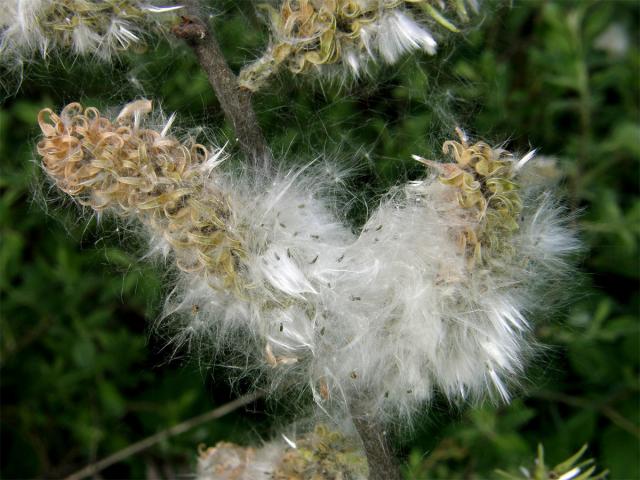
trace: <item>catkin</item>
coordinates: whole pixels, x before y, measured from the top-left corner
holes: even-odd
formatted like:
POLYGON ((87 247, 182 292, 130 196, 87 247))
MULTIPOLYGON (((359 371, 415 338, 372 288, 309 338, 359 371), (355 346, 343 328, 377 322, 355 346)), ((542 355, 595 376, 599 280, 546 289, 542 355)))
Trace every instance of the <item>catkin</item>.
POLYGON ((461 22, 469 21, 467 3, 476 11, 477 5, 474 0, 451 0, 447 2, 430 0, 284 0, 277 9, 267 4, 261 6, 268 14, 272 34, 271 43, 263 56, 243 69, 240 75, 240 86, 253 91, 260 89, 282 65, 295 74, 309 71, 316 67, 335 65, 343 66, 357 76, 367 60, 381 58, 385 63, 394 64, 404 53, 420 49, 434 55, 438 44, 429 29, 420 22, 415 21, 414 17, 423 18, 427 23, 440 26, 457 33, 459 29, 446 17, 448 13, 456 13, 461 22))
POLYGON ((290 439, 282 435, 287 441, 273 440, 259 448, 243 447, 227 442, 220 442, 213 447, 201 448, 199 452, 197 480, 251 480, 261 478, 275 480, 332 480, 336 479, 353 480, 363 480, 368 477, 368 468, 367 461, 359 441, 341 431, 335 430, 325 424, 321 423, 316 425, 312 431, 297 435, 290 439))
POLYGON ((191 139, 183 142, 152 129, 139 127, 140 117, 150 112, 152 102, 141 100, 127 105, 113 122, 92 107, 84 109, 79 103, 71 103, 64 108, 59 116, 48 108, 39 112, 38 121, 44 137, 37 145, 44 170, 60 189, 74 198, 80 203, 98 212, 111 211, 122 217, 136 218, 171 245, 175 253, 177 266, 184 271, 224 278, 224 286, 236 285, 237 277, 237 259, 242 256, 242 245, 226 228, 225 221, 231 213, 223 195, 205 187, 203 165, 211 154, 207 148, 191 139))
POLYGON ((460 141, 450 140, 443 143, 443 152, 454 158, 454 163, 442 163, 426 160, 418 156, 413 158, 440 172, 439 182, 454 189, 458 205, 463 209, 457 214, 468 217, 467 226, 459 232, 459 242, 464 250, 468 250, 470 266, 482 261, 483 251, 485 255, 504 255, 512 251, 509 241, 513 232, 519 230, 518 217, 522 210, 522 200, 519 192, 520 186, 516 178, 516 164, 511 153, 502 148, 493 148, 484 142, 470 144, 462 131, 458 130, 460 141))

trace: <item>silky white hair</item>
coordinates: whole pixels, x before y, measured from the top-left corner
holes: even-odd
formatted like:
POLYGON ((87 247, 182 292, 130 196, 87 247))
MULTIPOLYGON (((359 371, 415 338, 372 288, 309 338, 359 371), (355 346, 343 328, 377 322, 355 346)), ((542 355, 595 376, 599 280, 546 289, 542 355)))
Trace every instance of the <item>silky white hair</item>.
POLYGON ((103 31, 97 31, 85 22, 78 21, 73 24, 70 18, 60 20, 68 22, 63 45, 59 38, 52 37, 42 25, 45 16, 60 0, 5 0, 0 11, 0 63, 13 68, 20 69, 24 63, 28 63, 39 57, 43 59, 59 54, 66 49, 76 55, 85 56, 104 61, 110 60, 117 52, 128 49, 132 46, 142 44, 151 31, 160 29, 160 14, 172 12, 182 7, 176 6, 162 6, 157 1, 130 2, 143 13, 139 19, 123 18, 112 12, 100 13, 110 17, 103 19, 106 27, 103 31))
POLYGON ((456 243, 454 233, 464 227, 465 217, 455 216, 456 201, 452 202, 450 188, 431 175, 423 180, 410 183, 391 192, 372 215, 358 238, 344 253, 336 272, 326 325, 313 366, 313 375, 330 383, 329 391, 347 405, 356 397, 365 410, 389 419, 400 417, 407 419, 438 391, 454 402, 489 396, 502 401, 510 400, 509 387, 522 372, 531 343, 531 324, 526 318, 539 309, 540 296, 570 270, 566 258, 579 249, 579 243, 569 226, 567 214, 554 198, 553 191, 539 184, 522 184, 524 207, 519 220, 519 229, 511 239, 512 253, 469 269, 467 259, 456 243))
MULTIPOLYGON (((286 170, 271 178, 264 178, 244 170, 241 174, 223 174, 216 170, 210 177, 208 187, 226 196, 231 214, 226 220, 227 231, 241 241, 244 251, 238 270, 242 289, 237 291, 216 283, 217 279, 181 272, 175 287, 167 299, 160 325, 169 325, 176 347, 186 347, 200 352, 231 351, 234 358, 219 358, 229 366, 239 368, 243 375, 270 373, 272 389, 306 383, 307 365, 316 352, 316 336, 325 298, 333 273, 334 261, 353 239, 353 234, 332 212, 327 193, 336 189, 336 170, 311 164, 301 169, 286 170)), ((151 237, 152 250, 170 256, 171 250, 162 237, 151 237)))
MULTIPOLYGON (((150 245, 149 255, 164 258, 180 267, 156 329, 167 334, 175 352, 192 352, 202 359, 226 365, 243 376, 250 376, 271 394, 308 391, 319 409, 330 415, 373 415, 385 422, 400 418, 409 423, 415 412, 439 392, 452 402, 486 397, 508 402, 510 389, 522 372, 532 344, 531 316, 554 303, 552 292, 571 270, 567 260, 580 246, 569 224, 571 219, 556 198, 555 185, 546 179, 550 161, 542 159, 538 168, 532 151, 518 159, 480 143, 488 158, 498 155, 518 198, 517 218, 508 218, 517 224, 507 232, 487 232, 501 236, 499 246, 486 245, 487 255, 470 263, 469 250, 460 244, 461 232, 478 231, 480 219, 462 206, 455 189, 433 173, 392 189, 374 210, 358 235, 340 217, 335 199, 348 173, 319 159, 301 168, 282 169, 270 175, 247 166, 236 171, 224 169, 225 148, 210 148, 205 159, 188 167, 194 170, 182 180, 196 194, 189 204, 190 215, 200 220, 196 240, 220 246, 207 251, 207 268, 189 269, 200 262, 203 250, 177 240, 170 228, 192 228, 190 223, 142 222, 141 228, 150 245), (213 203, 217 198, 223 206, 210 215, 213 203)), ((148 101, 133 101, 117 117, 133 114, 133 129, 149 125, 163 137, 171 130, 174 116, 147 118, 148 101)), ((116 203, 109 208, 114 214, 140 215, 136 209, 121 212, 116 203)), ((500 224, 487 223, 484 228, 500 228, 500 224)), ((425 161, 436 170, 439 163, 425 161)))
POLYGON ((468 259, 456 242, 456 234, 471 221, 463 215, 449 188, 432 175, 392 190, 374 211, 358 236, 336 218, 325 195, 328 181, 310 168, 283 173, 266 183, 245 176, 218 176, 212 182, 230 198, 229 228, 246 238, 246 253, 241 270, 247 288, 241 295, 224 288, 211 288, 211 282, 184 272, 166 303, 165 318, 176 323, 174 329, 179 344, 209 346, 236 352, 235 365, 244 374, 267 374, 269 392, 309 388, 316 403, 326 411, 357 408, 388 420, 401 417, 407 420, 438 391, 453 402, 477 399, 486 396, 508 402, 510 386, 516 383, 532 345, 529 316, 539 309, 540 296, 569 270, 566 258, 578 250, 579 244, 569 226, 566 212, 554 198, 553 187, 546 186, 540 177, 526 172, 536 169, 532 160, 521 169, 521 193, 524 204, 518 223, 520 228, 510 237, 510 252, 469 269, 468 259))

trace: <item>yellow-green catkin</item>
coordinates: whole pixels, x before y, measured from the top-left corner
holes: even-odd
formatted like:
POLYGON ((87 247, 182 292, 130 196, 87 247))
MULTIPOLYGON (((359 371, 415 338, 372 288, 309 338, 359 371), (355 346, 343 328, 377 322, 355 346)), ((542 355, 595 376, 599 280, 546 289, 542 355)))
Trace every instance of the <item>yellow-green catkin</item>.
POLYGON ((455 161, 451 163, 439 163, 416 157, 416 159, 440 172, 439 181, 455 190, 456 201, 470 219, 470 226, 465 226, 459 236, 460 244, 469 257, 471 267, 496 255, 508 254, 512 248, 509 241, 513 233, 519 229, 518 218, 522 210, 522 202, 516 177, 515 164, 511 153, 501 148, 494 148, 483 142, 469 143, 464 133, 458 129, 459 141, 451 140, 443 143, 443 152, 451 156, 455 161))
POLYGON ((454 32, 460 31, 443 11, 455 11, 461 22, 467 22, 469 15, 465 0, 301 0, 284 0, 278 9, 268 4, 260 5, 268 14, 272 35, 271 42, 265 54, 240 72, 239 82, 241 86, 252 91, 259 90, 278 69, 284 67, 296 74, 308 71, 314 66, 333 65, 344 61, 344 53, 348 51, 353 52, 365 53, 367 47, 361 36, 362 28, 374 24, 387 12, 402 8, 414 10, 419 15, 428 17, 444 28, 454 32))
POLYGON ((208 277, 222 278, 225 286, 237 285, 237 261, 243 254, 241 243, 226 227, 225 221, 231 214, 225 198, 221 193, 206 187, 204 164, 211 154, 208 149, 191 139, 183 142, 162 132, 139 126, 140 117, 151 112, 151 101, 141 100, 127 105, 114 121, 102 115, 95 107, 84 108, 78 103, 68 104, 59 115, 48 109, 42 110, 37 118, 44 137, 38 144, 37 150, 41 157, 44 170, 60 189, 80 203, 98 212, 110 211, 122 217, 139 219, 154 235, 161 237, 172 247, 177 265, 183 271, 200 273, 208 277))
POLYGON ((317 424, 313 431, 290 440, 287 445, 283 442, 268 443, 260 449, 239 446, 228 442, 220 442, 213 447, 199 449, 199 469, 198 480, 242 480, 252 478, 263 478, 273 480, 360 480, 368 477, 368 468, 367 461, 358 441, 348 437, 324 424, 317 424))
POLYGON ((325 480, 339 478, 350 479, 366 477, 367 468, 367 461, 361 449, 354 447, 353 442, 341 433, 331 429, 326 425, 320 424, 315 427, 314 431, 302 437, 296 441, 296 448, 290 447, 286 449, 273 475, 273 480, 296 480, 300 479, 325 480))

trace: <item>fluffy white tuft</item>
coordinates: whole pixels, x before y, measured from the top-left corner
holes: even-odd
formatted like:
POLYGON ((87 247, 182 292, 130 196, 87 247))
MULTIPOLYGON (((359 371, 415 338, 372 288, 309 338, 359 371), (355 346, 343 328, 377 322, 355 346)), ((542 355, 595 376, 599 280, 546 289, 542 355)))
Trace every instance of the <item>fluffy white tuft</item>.
MULTIPOLYGON (((359 31, 359 42, 352 46, 347 45, 343 54, 343 61, 345 65, 354 76, 358 77, 367 72, 367 63, 381 61, 391 66, 399 61, 405 54, 420 50, 430 55, 436 55, 437 43, 435 38, 425 26, 413 19, 409 13, 400 9, 394 9, 383 12, 374 22, 363 24, 359 31)), ((331 70, 327 73, 336 73, 331 70)))
MULTIPOLYGON (((240 289, 230 289, 217 278, 181 273, 177 285, 167 301, 163 323, 174 322, 175 340, 190 347, 214 347, 217 351, 231 349, 240 354, 240 361, 247 374, 257 369, 273 373, 276 384, 304 383, 305 368, 316 353, 316 336, 326 294, 333 272, 334 261, 353 237, 349 230, 335 218, 325 201, 327 190, 334 188, 335 179, 324 175, 325 169, 309 166, 300 170, 292 170, 267 180, 253 177, 249 174, 224 176, 216 171, 209 180, 211 189, 220 192, 226 197, 232 216, 225 221, 229 234, 241 239, 243 252, 238 270, 240 289), (251 364, 247 364, 245 356, 251 358, 251 364)), ((153 249, 168 254, 171 250, 161 237, 152 240, 153 249)))
POLYGON ((64 51, 105 61, 109 61, 114 55, 135 45, 141 46, 150 33, 162 30, 162 14, 170 14, 181 7, 156 5, 152 2, 143 3, 133 0, 122 2, 108 1, 50 0, 4 0, 0 14, 0 64, 20 73, 24 65, 40 58, 47 59, 53 54, 58 55, 64 51))
MULTIPOLYGON (((337 220, 325 201, 329 180, 308 168, 283 174, 268 183, 242 176, 216 175, 210 187, 227 195, 232 216, 228 221, 228 230, 243 240, 245 255, 241 261, 242 291, 231 290, 214 279, 183 273, 166 306, 165 319, 177 322, 177 342, 191 348, 202 346, 241 353, 234 360, 243 373, 269 372, 273 391, 307 385, 322 410, 359 408, 387 419, 401 417, 408 419, 438 391, 454 402, 487 396, 508 402, 510 387, 522 371, 531 343, 528 315, 535 310, 546 288, 567 271, 566 258, 580 247, 567 224, 566 212, 553 199, 553 193, 530 171, 535 161, 512 160, 521 166, 523 207, 517 232, 512 235, 508 254, 496 256, 471 268, 465 251, 459 246, 459 232, 477 225, 459 206, 454 193, 434 176, 394 189, 373 213, 357 238, 337 220)), ((169 252, 160 238, 155 240, 156 248, 169 252)))
POLYGON ((519 220, 519 230, 511 237, 511 252, 470 269, 467 257, 458 242, 461 229, 474 226, 474 221, 462 214, 450 188, 432 176, 394 190, 380 205, 368 221, 358 239, 346 249, 336 261, 333 287, 325 301, 327 311, 319 325, 322 334, 317 336, 316 355, 311 367, 314 386, 327 384, 324 395, 315 395, 320 404, 358 402, 359 407, 387 418, 408 417, 438 390, 453 402, 478 398, 486 394, 503 401, 509 401, 509 387, 523 370, 524 361, 530 348, 530 325, 526 317, 538 308, 540 297, 551 284, 567 272, 566 257, 579 249, 579 243, 569 227, 566 212, 554 202, 552 192, 535 183, 521 185, 525 204, 519 220))
POLYGON ((361 33, 361 37, 367 51, 372 58, 376 58, 378 53, 387 64, 394 64, 406 53, 417 50, 422 50, 431 55, 436 53, 437 42, 429 31, 414 20, 407 13, 396 10, 391 10, 380 17, 379 21, 363 27, 361 33))

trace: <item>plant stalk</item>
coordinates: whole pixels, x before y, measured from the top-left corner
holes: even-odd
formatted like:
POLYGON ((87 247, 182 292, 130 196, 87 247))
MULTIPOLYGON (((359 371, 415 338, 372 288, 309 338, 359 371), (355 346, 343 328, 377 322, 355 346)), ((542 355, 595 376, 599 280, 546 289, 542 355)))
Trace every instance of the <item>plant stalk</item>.
POLYGON ((354 424, 362 440, 367 460, 369 471, 369 480, 401 480, 402 476, 394 455, 391 448, 389 434, 378 421, 367 414, 356 413, 358 409, 352 407, 351 410, 354 424))
POLYGON ((244 154, 253 162, 255 166, 267 170, 271 167, 272 156, 258 122, 251 100, 251 92, 239 87, 237 78, 228 65, 215 36, 207 21, 199 0, 184 0, 179 3, 184 6, 186 15, 182 16, 181 23, 173 27, 172 34, 186 41, 195 53, 213 88, 222 108, 226 118, 232 125, 240 147, 244 154))

